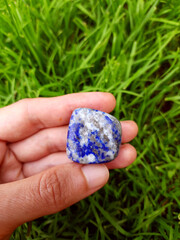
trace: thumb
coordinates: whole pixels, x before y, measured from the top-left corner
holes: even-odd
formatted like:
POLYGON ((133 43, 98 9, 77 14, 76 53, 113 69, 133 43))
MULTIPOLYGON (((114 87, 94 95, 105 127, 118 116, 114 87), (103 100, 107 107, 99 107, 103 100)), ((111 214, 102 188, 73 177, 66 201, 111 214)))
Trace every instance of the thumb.
POLYGON ((1 215, 0 222, 0 239, 12 233, 17 227, 25 222, 32 220, 39 217, 57 212, 69 206, 91 194, 103 186, 107 182, 109 175, 109 171, 105 165, 89 165, 81 166, 83 165, 69 163, 59 166, 50 169, 28 178, 14 182, 0 185, 0 211, 1 215))

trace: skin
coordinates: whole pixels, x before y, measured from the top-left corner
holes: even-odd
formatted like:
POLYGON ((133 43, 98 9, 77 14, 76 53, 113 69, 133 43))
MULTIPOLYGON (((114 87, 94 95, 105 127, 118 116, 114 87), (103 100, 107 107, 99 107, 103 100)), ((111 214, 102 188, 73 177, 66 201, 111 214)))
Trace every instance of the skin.
POLYGON ((25 99, 6 107, 0 109, 0 197, 0 211, 1 215, 0 222, 0 239, 7 239, 18 226, 24 223, 45 215, 52 214, 61 210, 73 204, 90 195, 105 185, 109 177, 109 169, 123 168, 131 164, 136 159, 136 151, 134 147, 128 143, 137 135, 138 128, 135 122, 131 121, 125 121, 121 122, 122 128, 122 144, 120 148, 119 154, 115 160, 107 164, 91 165, 84 165, 72 162, 66 157, 66 142, 68 125, 70 117, 74 109, 81 107, 92 108, 106 112, 110 112, 114 109, 116 102, 114 96, 108 93, 77 93, 53 98, 47 98, 25 99))

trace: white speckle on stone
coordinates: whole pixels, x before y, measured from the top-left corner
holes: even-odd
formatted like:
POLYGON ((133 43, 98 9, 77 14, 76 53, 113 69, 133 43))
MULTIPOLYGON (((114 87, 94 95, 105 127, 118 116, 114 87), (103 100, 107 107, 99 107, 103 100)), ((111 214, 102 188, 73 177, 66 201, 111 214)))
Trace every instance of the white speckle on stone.
POLYGON ((88 157, 88 162, 91 163, 95 161, 96 161, 95 156, 92 154, 90 154, 86 157, 88 157))
POLYGON ((109 151, 108 150, 107 155, 109 155, 110 159, 113 159, 114 157, 113 151, 109 151))

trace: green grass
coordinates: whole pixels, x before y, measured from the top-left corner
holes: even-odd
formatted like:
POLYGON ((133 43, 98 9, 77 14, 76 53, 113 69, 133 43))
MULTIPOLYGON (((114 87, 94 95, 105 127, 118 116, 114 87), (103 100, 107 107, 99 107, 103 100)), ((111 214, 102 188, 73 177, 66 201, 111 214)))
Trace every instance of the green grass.
MULTIPOLYGON (((51 97, 79 91, 105 91, 113 93, 117 100, 117 104, 113 114, 121 120, 128 119, 135 120, 139 127, 138 137, 131 143, 136 147, 138 154, 136 162, 125 169, 111 171, 109 183, 102 189, 92 196, 59 213, 39 219, 33 222, 28 239, 78 239, 93 240, 97 239, 150 240, 180 240, 179 226, 180 220, 180 146, 179 142, 180 136, 180 23, 180 0, 133 0, 91 0, 87 1, 77 0, 15 0, 0 0, 0 103, 1 107, 23 98, 45 96, 51 97)), ((26 239, 28 224, 24 224, 15 231, 11 239, 26 239)))

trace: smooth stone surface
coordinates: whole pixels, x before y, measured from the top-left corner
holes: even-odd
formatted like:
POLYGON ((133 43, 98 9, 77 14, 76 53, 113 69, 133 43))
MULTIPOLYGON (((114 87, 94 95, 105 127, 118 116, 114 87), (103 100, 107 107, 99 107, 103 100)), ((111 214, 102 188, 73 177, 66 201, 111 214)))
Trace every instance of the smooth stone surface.
POLYGON ((85 108, 77 108, 72 114, 69 125, 67 140, 67 146, 66 150, 68 158, 76 162, 85 164, 96 163, 102 163, 111 161, 116 158, 118 154, 121 141, 121 124, 116 118, 109 114, 97 110, 85 108))

